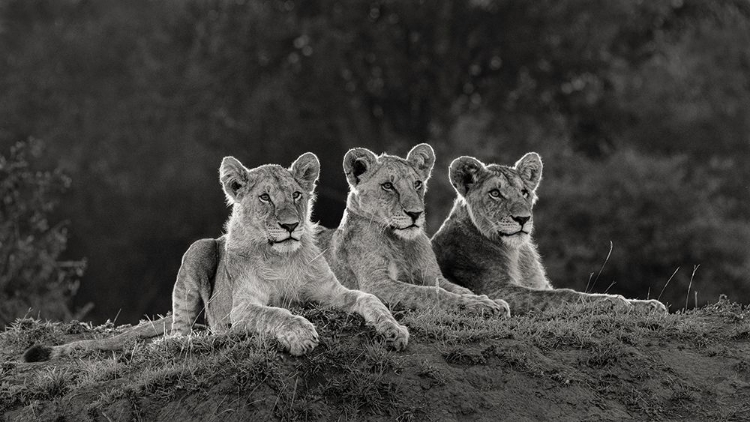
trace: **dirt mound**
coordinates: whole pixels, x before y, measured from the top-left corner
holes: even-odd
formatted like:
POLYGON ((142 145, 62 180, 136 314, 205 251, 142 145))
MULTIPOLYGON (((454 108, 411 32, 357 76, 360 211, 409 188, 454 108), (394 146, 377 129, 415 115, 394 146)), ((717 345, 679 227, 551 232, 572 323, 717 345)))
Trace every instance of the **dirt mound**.
POLYGON ((200 334, 187 338, 161 338, 154 341, 134 343, 123 352, 89 353, 42 363, 19 363, 22 350, 38 341, 54 344, 81 338, 111 335, 123 328, 20 320, 0 335, 0 407, 5 421, 126 421, 299 420, 568 420, 572 421, 671 420, 750 420, 750 329, 749 310, 726 302, 694 311, 669 315, 605 313, 592 307, 575 306, 544 314, 509 318, 482 318, 440 313, 397 313, 397 317, 411 328, 412 341, 404 353, 385 351, 373 331, 358 317, 328 310, 297 309, 316 325, 323 341, 309 356, 295 358, 277 351, 273 343, 249 336, 200 334))

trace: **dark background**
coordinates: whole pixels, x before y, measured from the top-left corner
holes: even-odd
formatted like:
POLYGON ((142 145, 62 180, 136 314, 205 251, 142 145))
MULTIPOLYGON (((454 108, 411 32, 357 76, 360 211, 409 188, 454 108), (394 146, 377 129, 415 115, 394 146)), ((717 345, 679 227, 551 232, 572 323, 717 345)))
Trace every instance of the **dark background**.
MULTIPOLYGON (((315 151, 323 164, 314 219, 335 227, 342 215, 347 189, 341 165, 346 149, 357 146, 403 155, 416 143, 429 142, 439 157, 428 191, 428 233, 433 234, 448 213, 455 194, 447 181, 447 165, 458 155, 473 155, 485 162, 511 164, 529 150, 541 153, 545 166, 535 217, 536 239, 554 286, 584 290, 606 262, 593 290, 620 293, 632 298, 659 297, 679 310, 698 291, 698 304, 716 301, 721 292, 742 303, 750 303, 750 2, 678 0, 404 1, 142 1, 1 0, 0 5, 0 155, 21 140, 40 139, 29 168, 58 169, 71 178, 67 191, 48 196, 60 204, 48 213, 50 222, 68 221, 57 240, 69 248, 46 265, 86 258, 87 268, 48 283, 80 281, 80 289, 68 306, 70 291, 54 300, 74 311, 57 315, 37 300, 31 315, 69 318, 89 302, 95 306, 83 318, 95 321, 135 322, 144 314, 164 313, 171 308, 171 290, 183 253, 194 239, 219 236, 228 213, 217 177, 221 157, 232 154, 250 168, 266 163, 288 164, 305 151, 315 151)), ((34 271, 9 275, 0 295, 24 301, 24 286, 34 283, 34 271)), ((14 255, 15 240, 5 241, 7 256, 14 255)))

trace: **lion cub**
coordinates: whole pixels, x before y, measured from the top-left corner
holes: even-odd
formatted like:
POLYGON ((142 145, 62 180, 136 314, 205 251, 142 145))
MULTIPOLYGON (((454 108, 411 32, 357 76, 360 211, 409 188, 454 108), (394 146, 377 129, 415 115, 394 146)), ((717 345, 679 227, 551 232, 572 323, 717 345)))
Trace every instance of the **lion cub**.
POLYGON ((318 236, 319 247, 324 250, 326 259, 336 275, 346 286, 373 293, 385 302, 394 305, 399 303, 408 308, 423 308, 462 309, 474 313, 509 313, 508 304, 501 300, 493 301, 484 296, 476 296, 469 290, 448 281, 441 273, 424 228, 425 219, 424 195, 435 159, 433 150, 427 143, 414 146, 405 159, 385 154, 378 156, 364 148, 352 149, 345 154, 343 166, 350 188, 345 212, 338 229, 322 229, 318 236))
POLYGON ((511 167, 495 164, 486 165, 475 158, 466 156, 455 159, 449 167, 449 178, 458 195, 450 214, 432 238, 432 245, 443 274, 451 280, 476 292, 507 300, 514 315, 533 310, 541 310, 567 302, 586 301, 599 301, 617 309, 626 309, 634 306, 666 313, 665 305, 655 300, 628 300, 618 295, 584 293, 568 289, 553 289, 547 277, 531 235, 534 227, 532 209, 537 199, 536 190, 542 178, 542 163, 538 154, 532 152, 527 154, 511 167))
MULTIPOLYGON (((319 341, 315 327, 307 319, 293 314, 287 309, 291 303, 314 302, 359 314, 383 336, 389 346, 400 350, 407 346, 409 335, 407 329, 398 323, 380 300, 371 294, 345 288, 339 283, 314 242, 314 226, 309 219, 320 167, 318 159, 312 152, 299 157, 288 170, 276 164, 247 169, 235 157, 224 157, 220 169, 220 178, 227 200, 232 206, 232 213, 226 225, 227 234, 216 241, 208 239, 195 242, 185 254, 173 293, 172 331, 188 335, 200 311, 204 308, 209 326, 214 332, 233 330, 267 335, 274 338, 292 355, 301 355, 313 349, 319 341)), ((114 349, 131 338, 160 335, 169 324, 145 323, 118 336, 100 340, 87 340, 54 347, 50 350, 28 350, 26 360, 43 360, 76 348, 97 349, 114 349)))

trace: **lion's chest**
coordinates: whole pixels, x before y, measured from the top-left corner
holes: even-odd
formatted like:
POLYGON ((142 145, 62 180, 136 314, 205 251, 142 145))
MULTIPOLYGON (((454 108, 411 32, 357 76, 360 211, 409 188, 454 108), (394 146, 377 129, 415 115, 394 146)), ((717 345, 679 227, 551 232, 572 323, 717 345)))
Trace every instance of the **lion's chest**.
POLYGON ((245 262, 238 274, 236 289, 252 296, 264 305, 279 307, 287 307, 293 303, 301 301, 302 297, 301 293, 306 283, 307 275, 299 265, 266 265, 249 262, 245 262))
POLYGON ((265 287, 268 295, 268 304, 271 306, 287 306, 291 303, 300 302, 301 298, 301 292, 305 283, 305 274, 297 268, 281 268, 277 268, 261 270, 259 275, 260 281, 265 287))
POLYGON ((387 274, 390 279, 420 285, 424 283, 414 269, 417 259, 411 258, 409 254, 405 254, 400 249, 394 248, 394 253, 387 255, 387 274))
POLYGON ((398 280, 399 270, 397 265, 395 262, 391 261, 388 265, 387 272, 388 270, 388 275, 391 279, 395 280, 398 280))

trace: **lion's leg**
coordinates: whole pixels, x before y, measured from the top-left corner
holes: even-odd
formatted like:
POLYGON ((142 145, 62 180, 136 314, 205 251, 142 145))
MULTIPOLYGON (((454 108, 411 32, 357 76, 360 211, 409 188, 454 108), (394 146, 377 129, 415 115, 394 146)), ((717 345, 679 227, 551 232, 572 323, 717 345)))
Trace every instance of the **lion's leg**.
POLYGON ((474 314, 505 314, 506 309, 501 304, 482 296, 457 294, 449 292, 437 286, 421 286, 390 279, 368 280, 359 284, 362 290, 373 294, 386 303, 392 305, 400 304, 408 309, 423 309, 433 307, 446 310, 456 310, 461 309, 474 314))
MULTIPOLYGON (((445 277, 439 276, 440 283, 439 284, 441 288, 442 288, 449 292, 462 295, 473 296, 477 296, 481 298, 489 300, 488 296, 483 294, 481 295, 477 295, 468 289, 453 283, 444 278, 445 277)), ((505 301, 497 298, 493 300, 501 307, 501 314, 507 317, 511 316, 510 305, 505 301)))
POLYGON ((316 347, 320 340, 313 324, 303 317, 292 314, 288 309, 267 306, 246 302, 235 304, 230 312, 231 327, 232 331, 240 331, 268 335, 279 341, 283 348, 291 354, 296 356, 304 354, 316 347))
POLYGON ((409 243, 409 251, 420 258, 411 262, 414 271, 421 275, 421 285, 429 288, 442 290, 437 295, 442 308, 447 309, 466 308, 471 312, 482 313, 487 304, 493 304, 490 313, 498 313, 505 316, 510 316, 510 310, 508 304, 501 300, 490 300, 486 295, 477 295, 469 289, 454 283, 445 278, 442 273, 429 240, 425 235, 409 243))
POLYGON ((438 281, 439 287, 449 292, 457 294, 464 294, 473 295, 474 293, 469 289, 458 285, 449 281, 443 277, 438 277, 438 281))
POLYGON ((612 309, 622 311, 631 309, 632 306, 628 300, 618 295, 585 293, 576 291, 569 289, 549 289, 537 290, 514 285, 509 285, 499 288, 488 296, 497 299, 502 299, 508 303, 513 314, 523 314, 533 310, 538 311, 542 311, 551 308, 558 307, 566 303, 595 302, 612 309))
POLYGON ((402 350, 408 345, 409 334, 406 327, 398 323, 384 304, 374 295, 357 290, 351 290, 341 285, 331 273, 329 278, 321 283, 313 283, 307 286, 305 293, 312 300, 328 306, 352 313, 356 313, 362 316, 368 324, 374 326, 375 330, 384 337, 387 345, 397 350, 402 350))
POLYGON ((666 306, 661 302, 657 300, 653 299, 642 300, 634 299, 627 299, 630 304, 636 309, 642 311, 653 311, 661 313, 668 313, 666 306))
POLYGON ((186 335, 190 333, 200 314, 204 309, 204 299, 210 297, 211 281, 216 274, 217 264, 217 251, 218 245, 214 239, 202 239, 192 244, 183 256, 181 266, 172 292, 173 316, 172 332, 186 335))
MULTIPOLYGON (((442 277, 435 263, 433 273, 423 272, 422 286, 399 281, 393 278, 388 270, 390 263, 389 259, 383 256, 374 255, 365 248, 350 250, 349 257, 349 268, 353 271, 360 290, 373 294, 387 304, 393 306, 399 303, 403 306, 412 309, 438 308, 454 310, 463 309, 471 313, 492 315, 506 312, 501 305, 485 297, 452 293, 439 287, 442 277)), ((432 254, 429 243, 425 242, 423 255, 432 254)))

